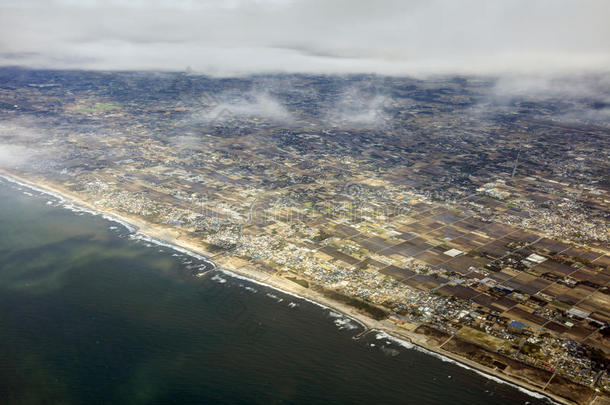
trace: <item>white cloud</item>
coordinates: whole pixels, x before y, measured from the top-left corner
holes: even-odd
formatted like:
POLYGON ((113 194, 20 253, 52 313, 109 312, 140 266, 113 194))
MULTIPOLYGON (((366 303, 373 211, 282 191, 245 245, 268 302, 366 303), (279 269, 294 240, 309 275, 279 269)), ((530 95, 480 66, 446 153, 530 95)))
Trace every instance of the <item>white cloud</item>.
POLYGON ((379 126, 389 119, 385 110, 389 105, 390 100, 378 90, 374 88, 367 88, 366 85, 355 85, 347 88, 341 95, 336 104, 335 108, 328 112, 326 119, 329 123, 354 125, 361 126, 379 126))
POLYGON ((288 123, 293 120, 292 116, 281 103, 268 93, 263 91, 251 91, 244 94, 236 94, 222 93, 213 95, 209 94, 205 94, 201 98, 201 103, 195 103, 194 111, 188 119, 189 122, 196 123, 218 123, 242 118, 257 119, 281 123, 288 123))
POLYGON ((0 167, 4 167, 9 168, 20 166, 26 163, 34 154, 32 150, 26 147, 17 145, 8 144, 4 144, 0 143, 0 167))
POLYGON ((37 128, 39 124, 37 120, 26 116, 15 119, 11 119, 0 122, 0 167, 17 167, 28 163, 29 161, 41 156, 40 150, 34 146, 41 132, 37 128))
POLYGON ((607 93, 610 88, 610 77, 606 75, 574 75, 570 77, 551 75, 506 75, 499 78, 496 82, 492 90, 494 97, 502 97, 506 99, 513 99, 519 97, 526 97, 533 99, 540 97, 547 98, 551 97, 572 98, 592 97, 610 104, 610 94, 607 93))
POLYGON ((306 72, 339 73, 373 72, 387 74, 547 72, 564 73, 607 70, 610 65, 610 3, 606 0, 510 0, 500 1, 478 0, 384 0, 373 2, 358 0, 266 0, 250 1, 140 0, 124 1, 78 0, 25 1, 0 0, 0 63, 65 68, 181 70, 188 66, 199 72, 218 75, 264 72, 306 72))

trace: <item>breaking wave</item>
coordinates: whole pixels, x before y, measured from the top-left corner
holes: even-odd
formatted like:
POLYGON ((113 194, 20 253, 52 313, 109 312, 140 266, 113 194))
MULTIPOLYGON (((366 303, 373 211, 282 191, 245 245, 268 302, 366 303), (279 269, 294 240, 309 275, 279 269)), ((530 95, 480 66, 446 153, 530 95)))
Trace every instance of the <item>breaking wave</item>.
POLYGON ((407 349, 415 350, 437 358, 444 362, 451 363, 463 368, 474 372, 479 375, 484 377, 499 384, 506 384, 534 398, 547 400, 554 404, 560 404, 551 398, 543 394, 528 389, 495 376, 483 372, 477 369, 443 355, 427 349, 407 341, 395 337, 383 331, 379 331, 375 336, 377 340, 384 339, 393 342, 407 349))
MULTIPOLYGON (((52 191, 42 188, 32 184, 26 183, 5 175, 0 175, 0 177, 11 183, 24 187, 42 194, 50 196, 56 199, 61 205, 64 208, 77 213, 87 213, 96 216, 100 216, 107 220, 120 224, 130 232, 130 233, 137 232, 137 228, 127 222, 108 214, 89 209, 75 204, 73 202, 61 195, 52 191)), ((48 200, 47 205, 51 205, 54 203, 48 200)), ((24 194, 31 196, 34 194, 24 192, 24 194)))

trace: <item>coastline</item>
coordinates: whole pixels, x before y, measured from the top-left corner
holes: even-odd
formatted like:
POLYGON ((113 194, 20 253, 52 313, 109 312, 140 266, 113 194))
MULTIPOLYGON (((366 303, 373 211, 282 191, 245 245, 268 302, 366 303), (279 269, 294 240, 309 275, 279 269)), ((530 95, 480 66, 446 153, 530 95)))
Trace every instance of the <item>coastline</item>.
POLYGON ((508 384, 536 398, 546 397, 556 403, 574 404, 575 402, 547 391, 539 386, 488 367, 446 350, 435 344, 430 343, 425 335, 413 332, 399 326, 388 320, 376 320, 358 311, 353 307, 327 297, 320 292, 297 284, 283 277, 258 270, 244 260, 228 256, 223 256, 213 260, 209 259, 214 254, 207 251, 192 238, 186 237, 178 231, 149 223, 135 216, 108 210, 101 210, 79 196, 59 185, 49 184, 45 180, 26 178, 0 169, 0 177, 36 191, 50 195, 62 201, 68 208, 72 207, 96 215, 100 215, 127 228, 131 234, 140 235, 155 244, 160 244, 190 255, 211 264, 211 270, 218 270, 232 277, 240 278, 271 288, 349 317, 364 328, 355 338, 372 331, 380 332, 384 338, 390 339, 404 347, 421 351, 475 372, 498 383, 508 384))

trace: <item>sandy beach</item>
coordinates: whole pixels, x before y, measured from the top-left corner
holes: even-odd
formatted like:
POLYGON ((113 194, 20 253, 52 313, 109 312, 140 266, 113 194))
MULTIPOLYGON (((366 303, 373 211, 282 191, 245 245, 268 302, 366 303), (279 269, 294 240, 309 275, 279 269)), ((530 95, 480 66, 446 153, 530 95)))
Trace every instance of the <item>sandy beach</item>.
MULTIPOLYGON (((330 299, 322 293, 311 288, 306 288, 286 278, 259 270, 246 261, 238 258, 223 255, 212 260, 219 271, 224 271, 237 277, 243 277, 253 282, 268 286, 313 302, 340 312, 352 318, 368 330, 373 330, 384 333, 390 338, 400 341, 403 346, 425 351, 440 358, 444 361, 451 361, 463 367, 469 368, 498 382, 510 384, 535 396, 543 395, 558 403, 569 404, 577 403, 547 391, 542 385, 537 385, 499 370, 490 368, 441 348, 424 335, 410 331, 388 320, 377 320, 349 305, 330 299)), ((173 245, 204 257, 212 257, 213 253, 206 251, 203 245, 175 230, 146 222, 135 216, 108 210, 102 210, 89 201, 60 185, 49 183, 41 179, 27 178, 0 170, 2 175, 25 186, 59 197, 70 203, 130 226, 133 231, 163 243, 173 245)))

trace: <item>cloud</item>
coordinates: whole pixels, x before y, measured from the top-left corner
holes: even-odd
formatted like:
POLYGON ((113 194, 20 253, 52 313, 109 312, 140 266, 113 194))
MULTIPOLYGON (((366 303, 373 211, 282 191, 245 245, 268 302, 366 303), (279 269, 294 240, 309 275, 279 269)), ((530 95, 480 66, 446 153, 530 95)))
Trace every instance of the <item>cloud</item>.
POLYGON ((26 147, 18 145, 6 144, 0 143, 0 167, 8 168, 12 168, 20 166, 26 163, 31 158, 34 156, 34 152, 30 149, 26 147))
POLYGON ((293 120, 291 115, 282 104, 271 95, 264 91, 253 91, 244 94, 225 92, 218 94, 205 93, 197 98, 194 108, 194 112, 188 118, 189 123, 215 124, 230 121, 236 119, 254 119, 286 124, 292 122, 293 120))
POLYGON ((495 97, 502 97, 508 99, 513 99, 521 97, 527 97, 531 99, 540 98, 583 98, 590 97, 602 100, 606 103, 610 103, 610 77, 607 75, 574 75, 569 77, 554 75, 504 75, 497 80, 492 88, 492 92, 495 97))
POLYGON ((529 118, 566 124, 591 125, 598 127, 610 128, 610 76, 606 74, 576 74, 570 75, 538 74, 530 75, 509 74, 500 76, 490 81, 490 86, 482 91, 475 104, 466 112, 481 122, 496 119, 498 115, 529 115, 529 118), (539 106, 534 109, 532 105, 539 106))
POLYGON ((386 110, 390 103, 389 98, 383 94, 380 90, 373 87, 367 86, 365 81, 364 85, 353 85, 344 90, 337 101, 335 108, 329 111, 326 118, 327 122, 337 125, 346 124, 360 126, 381 126, 390 119, 386 110))
POLYGON ((262 0, 252 1, 140 0, 122 1, 83 0, 0 0, 0 64, 18 64, 27 66, 64 68, 182 70, 188 65, 198 72, 221 76, 267 72, 340 73, 367 72, 396 75, 423 75, 433 73, 561 73, 607 71, 610 64, 610 26, 607 22, 610 6, 607 0, 528 0, 498 1, 476 0, 381 0, 374 3, 362 0, 262 0))
POLYGON ((0 123, 0 167, 11 168, 22 166, 32 161, 40 158, 42 154, 38 148, 33 145, 37 142, 40 132, 37 128, 37 121, 27 116, 21 118, 5 120, 0 123))

